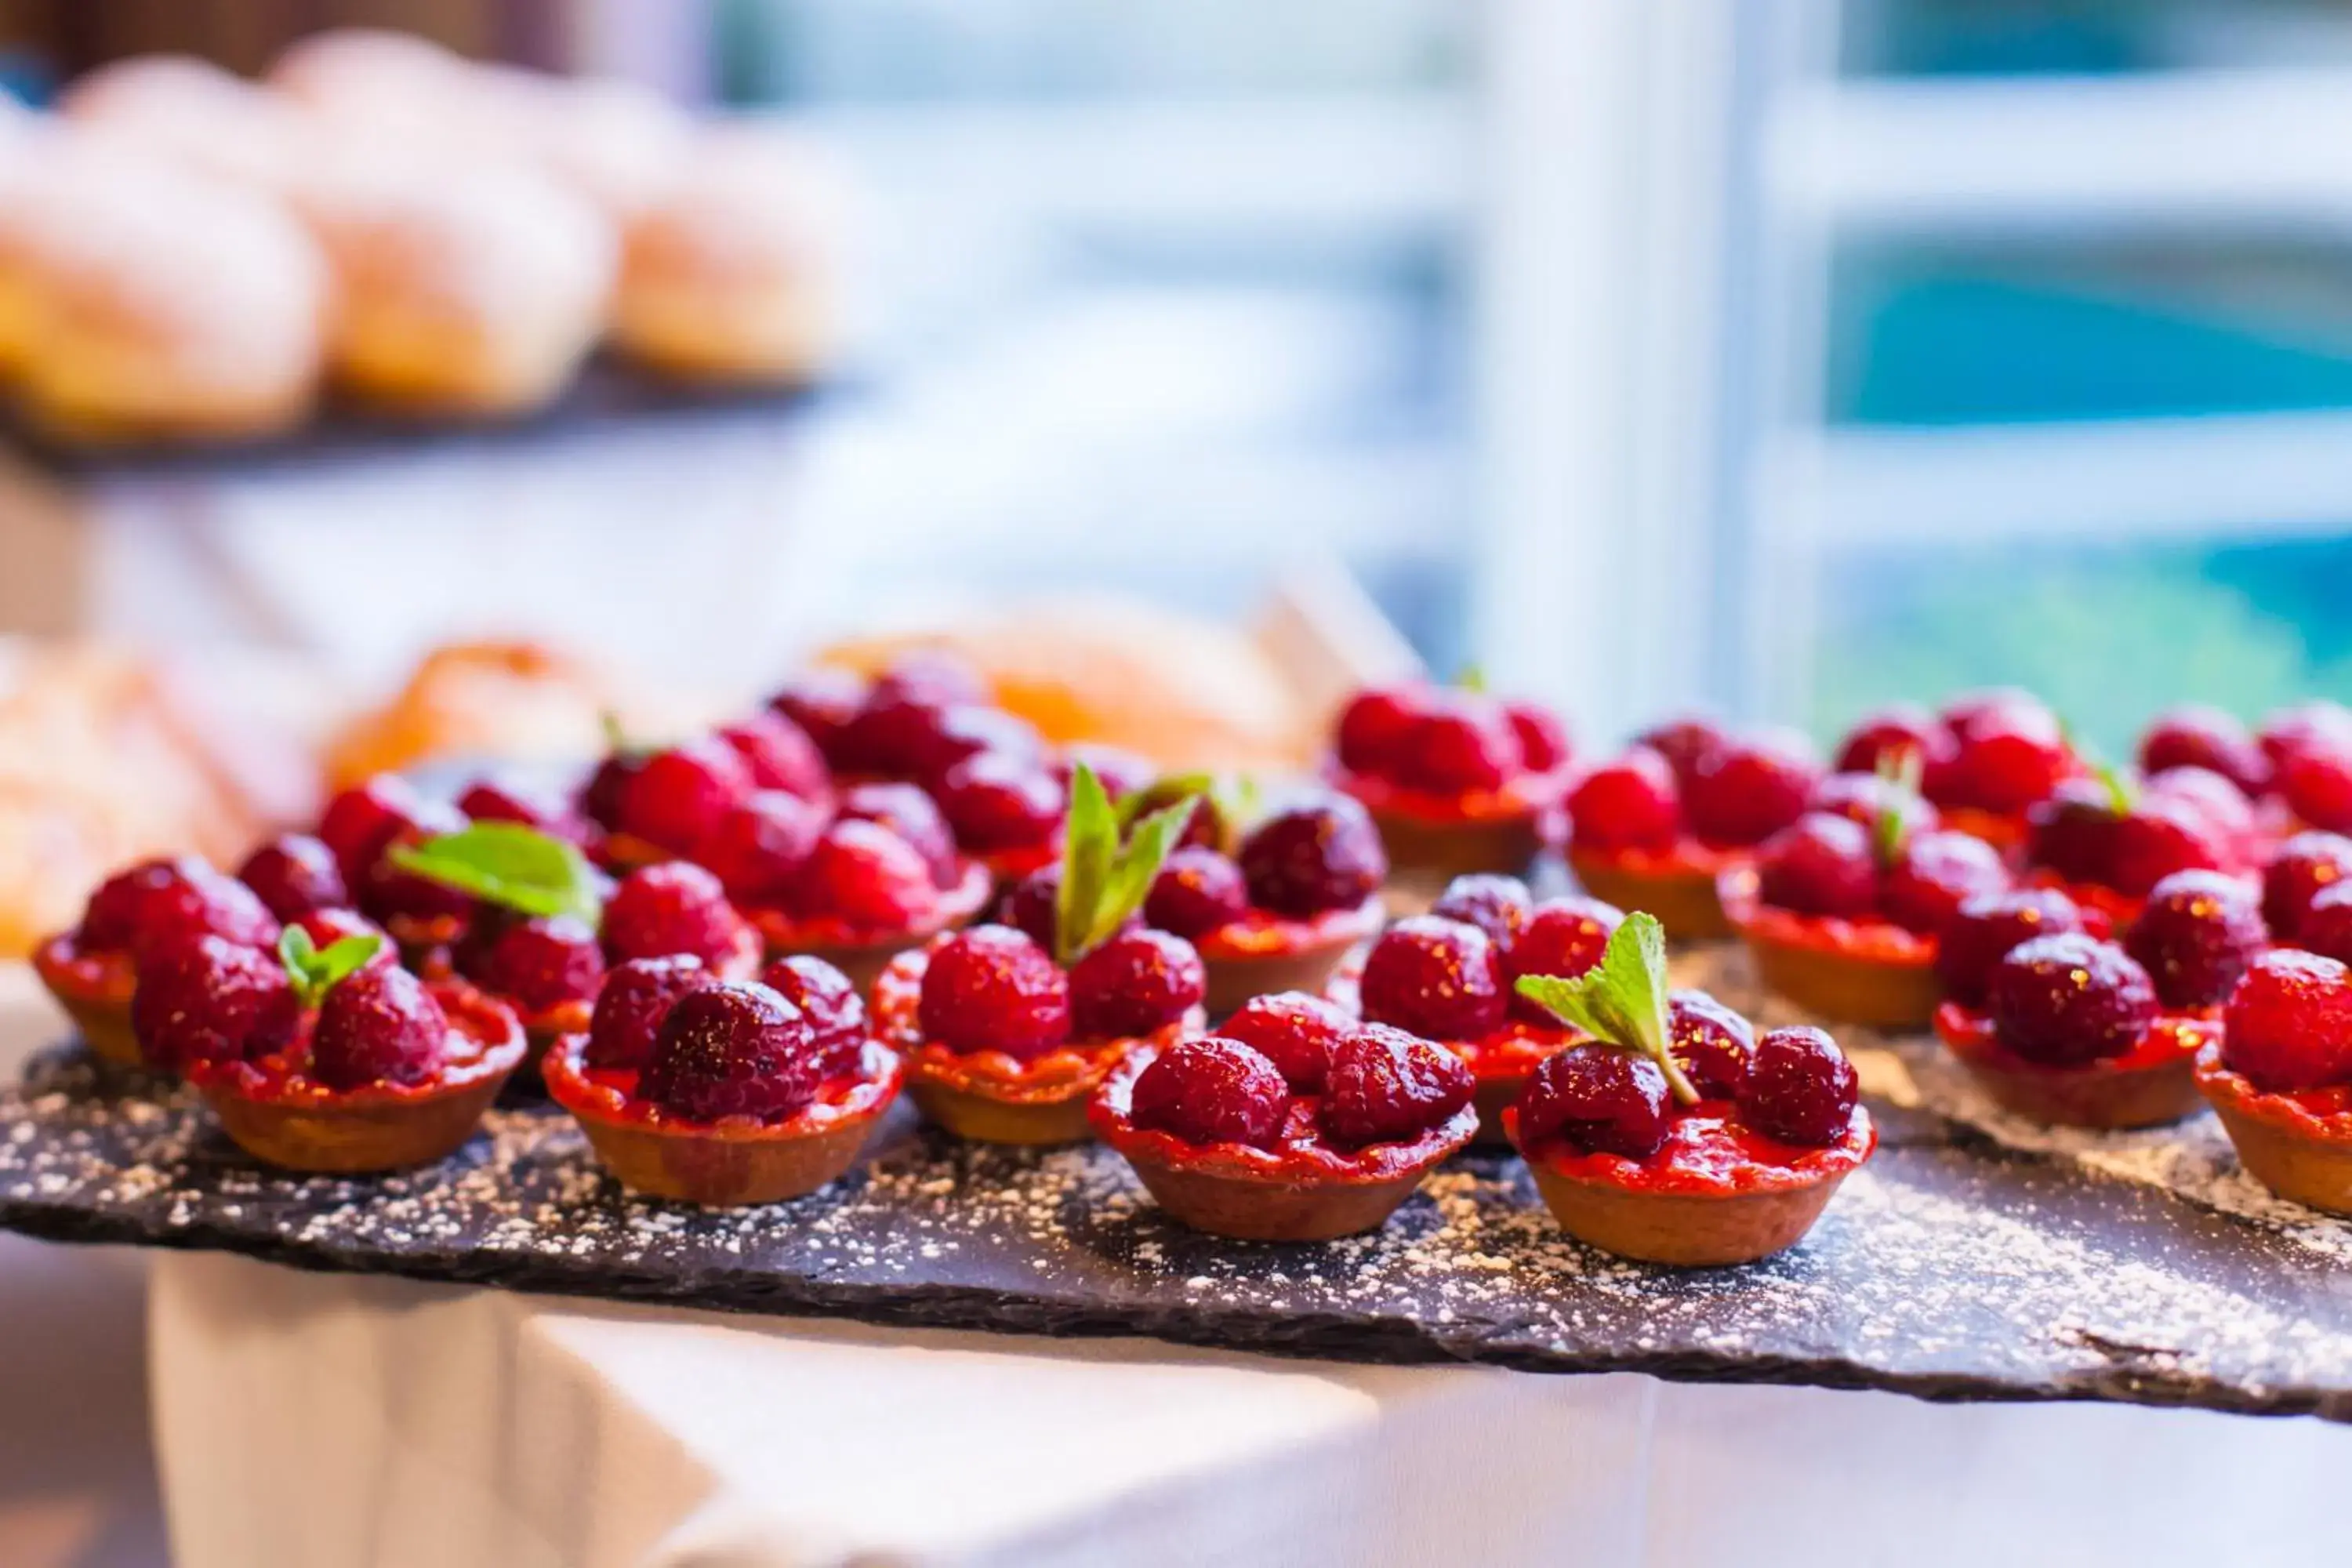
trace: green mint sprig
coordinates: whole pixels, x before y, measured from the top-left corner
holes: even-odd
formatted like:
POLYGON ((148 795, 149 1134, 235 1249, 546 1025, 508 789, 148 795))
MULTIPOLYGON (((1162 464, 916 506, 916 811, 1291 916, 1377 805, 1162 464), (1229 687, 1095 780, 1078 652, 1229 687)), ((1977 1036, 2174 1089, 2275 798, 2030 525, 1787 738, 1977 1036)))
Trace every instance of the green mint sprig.
POLYGON ((597 873, 575 845, 520 824, 486 820, 410 845, 394 846, 389 858, 396 868, 509 910, 535 917, 572 916, 595 927, 602 915, 602 892, 597 873))
POLYGON ((1206 804, 1219 842, 1214 846, 1228 856, 1234 853, 1245 830, 1255 822, 1263 808, 1263 788, 1255 775, 1239 772, 1220 773, 1203 771, 1165 775, 1145 788, 1124 795, 1117 804, 1118 825, 1123 836, 1131 832, 1137 823, 1150 812, 1193 799, 1206 804))
POLYGON ((1143 903, 1165 859, 1181 840, 1199 799, 1194 795, 1143 816, 1123 836, 1119 817, 1094 770, 1080 762, 1073 767, 1060 884, 1055 912, 1055 960, 1066 968, 1114 934, 1143 903))
POLYGON ((1601 962, 1580 977, 1527 975, 1517 980, 1516 991, 1567 1023, 1604 1042, 1649 1057, 1658 1066, 1677 1102, 1694 1104, 1701 1098, 1670 1051, 1669 991, 1664 928, 1656 918, 1644 910, 1629 913, 1609 939, 1601 962))
POLYGON ((372 962, 383 945, 383 938, 374 932, 357 933, 336 940, 322 951, 317 948, 308 931, 297 922, 284 927, 276 950, 301 1007, 317 1007, 332 986, 372 962))
POLYGON ((1894 788, 1895 794, 1882 806, 1872 826, 1874 858, 1882 868, 1891 866, 1899 855, 1916 814, 1913 808, 1921 803, 1921 788, 1924 778, 1924 752, 1919 746, 1906 744, 1880 755, 1874 772, 1894 788))

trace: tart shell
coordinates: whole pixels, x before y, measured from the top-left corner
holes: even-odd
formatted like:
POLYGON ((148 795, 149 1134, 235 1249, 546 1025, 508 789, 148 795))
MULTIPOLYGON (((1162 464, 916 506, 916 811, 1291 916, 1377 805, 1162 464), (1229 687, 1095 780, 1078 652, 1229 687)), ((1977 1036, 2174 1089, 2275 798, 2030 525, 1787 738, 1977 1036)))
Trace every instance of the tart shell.
POLYGON ((1935 943, 1884 921, 1854 922, 1805 917, 1763 906, 1757 897, 1759 877, 1752 866, 1725 869, 1718 879, 1718 901, 1728 921, 1740 936, 1766 988, 1828 1020, 1884 1029, 1923 1030, 1932 1022, 1942 994, 1934 968, 1935 943))
POLYGON ((710 1124, 683 1124, 622 1113, 583 1075, 581 1059, 586 1036, 574 1033, 558 1043, 546 1060, 551 1096, 577 1121, 600 1161, 625 1188, 646 1196, 709 1207, 733 1207, 778 1202, 816 1192, 848 1173, 899 1092, 905 1071, 898 1054, 877 1046, 869 1048, 884 1058, 877 1070, 819 1115, 808 1111, 775 1127, 736 1119, 710 1124))
POLYGON ((111 1066, 142 1068, 143 1057, 132 1029, 130 1012, 137 976, 126 955, 77 956, 69 934, 58 934, 41 945, 33 955, 34 969, 47 990, 68 1017, 92 1054, 111 1066))
POLYGON ((1222 1020, 1256 996, 1288 991, 1322 994, 1339 963, 1357 944, 1377 934, 1385 918, 1385 905, 1377 894, 1354 909, 1330 911, 1306 921, 1290 921, 1262 914, 1210 933, 1194 942, 1207 973, 1204 1005, 1210 1020, 1222 1020))
POLYGON ((1734 934, 1718 900, 1717 878, 1723 866, 1722 858, 1709 854, 1703 863, 1638 852, 1629 854, 1598 851, 1570 844, 1567 858, 1580 885, 1592 895, 1627 911, 1644 910, 1657 917, 1670 937, 1682 941, 1720 940, 1734 934))
POLYGON ((1935 1031, 1976 1081, 2003 1109, 2040 1124, 2116 1131, 2179 1122, 2200 1109, 2201 1100, 2194 1068, 2198 1048, 2208 1041, 2214 1026, 2197 1019, 2169 1018, 2160 1021, 2179 1043, 2175 1049, 2147 1044, 2119 1058, 2065 1067, 2032 1063, 2002 1047, 1994 1037, 1988 1019, 1957 1004, 1946 1003, 1935 1012, 1935 1031))
POLYGON ((2219 1116, 2246 1171, 2276 1194, 2330 1214, 2352 1216, 2352 1110, 2323 1116, 2304 1106, 2295 1096, 2263 1092, 2221 1062, 2220 1043, 2214 1040, 2200 1050, 2193 1068, 2196 1085, 2219 1116))

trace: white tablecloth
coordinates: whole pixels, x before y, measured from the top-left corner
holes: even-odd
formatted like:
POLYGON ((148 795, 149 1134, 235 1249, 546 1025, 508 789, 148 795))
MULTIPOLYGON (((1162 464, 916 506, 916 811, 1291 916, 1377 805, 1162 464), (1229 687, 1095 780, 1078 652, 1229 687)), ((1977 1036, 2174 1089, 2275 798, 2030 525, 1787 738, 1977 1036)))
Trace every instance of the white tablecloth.
POLYGON ((156 1419, 173 1537, 181 1568, 607 1565, 716 1568, 872 1563, 1125 1563, 1819 1565, 1826 1531, 1853 1531, 1853 1563, 2295 1563, 2341 1551, 2340 1482, 2352 1463, 2352 1430, 2316 1424, 2095 1406, 1934 1406, 1890 1395, 1661 1384, 1635 1376, 1560 1378, 1472 1368, 1379 1368, 1227 1355, 1130 1341, 1066 1342, 641 1309, 289 1271, 223 1256, 159 1258, 151 1315, 156 1419))

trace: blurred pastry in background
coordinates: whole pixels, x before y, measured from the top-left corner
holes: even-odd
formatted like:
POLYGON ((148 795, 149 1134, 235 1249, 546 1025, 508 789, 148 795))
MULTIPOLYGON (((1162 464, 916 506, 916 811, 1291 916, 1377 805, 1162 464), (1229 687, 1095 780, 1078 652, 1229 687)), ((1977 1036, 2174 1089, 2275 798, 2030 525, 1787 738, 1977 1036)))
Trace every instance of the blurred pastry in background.
POLYGON ((530 411, 554 399, 600 335, 616 268, 617 239, 612 226, 586 203, 544 176, 517 165, 345 147, 323 162, 318 177, 306 183, 298 205, 325 246, 338 289, 330 353, 333 377, 340 387, 383 408, 432 415, 491 416, 530 411))
POLYGON ((386 29, 349 27, 311 34, 286 48, 267 74, 266 84, 315 113, 365 130, 396 135, 447 136, 447 114, 463 94, 468 62, 461 56, 421 37, 386 29))
POLYGON ((780 132, 739 128, 705 132, 679 175, 628 226, 613 330, 615 343, 631 357, 660 372, 688 379, 787 384, 812 379, 830 359, 839 318, 834 245, 844 226, 845 202, 838 179, 820 159, 780 132))
POLYGON ((698 149, 690 120, 661 95, 638 84, 610 79, 570 79, 508 66, 477 66, 471 68, 466 89, 490 143, 532 165, 592 203, 615 222, 627 222, 658 197, 698 149))
POLYGON ((37 119, 5 92, 0 92, 0 380, 13 379, 20 365, 31 328, 33 306, 28 270, 28 247, 37 243, 32 190, 41 176, 40 143, 46 139, 37 119))
POLYGON ((348 722, 328 747, 323 763, 331 787, 341 788, 376 774, 442 758, 581 765, 609 749, 608 722, 617 722, 632 737, 679 733, 720 710, 710 702, 646 690, 624 682, 593 662, 530 640, 461 642, 432 650, 390 700, 348 722))
POLYGON ((10 251, 24 294, 18 392, 28 416, 50 431, 79 441, 236 440, 275 434, 301 422, 310 412, 320 369, 330 280, 318 247, 284 207, 253 192, 60 136, 48 143, 19 205, 26 229, 10 251))
POLYGON ((968 662, 984 677, 997 703, 1028 721, 1052 742, 1092 742, 1137 752, 1171 769, 1296 770, 1307 766, 1317 746, 1316 725, 1277 665, 1245 634, 1222 623, 1191 617, 1139 601, 1091 596, 1018 605, 950 628, 842 642, 818 654, 818 660, 873 675, 914 648, 945 649, 968 662))
POLYGON ((215 178, 282 195, 295 185, 315 142, 316 130, 305 113, 287 100, 210 63, 186 55, 147 55, 121 59, 76 79, 59 100, 58 113, 78 132, 119 141, 131 151, 182 165, 215 178))

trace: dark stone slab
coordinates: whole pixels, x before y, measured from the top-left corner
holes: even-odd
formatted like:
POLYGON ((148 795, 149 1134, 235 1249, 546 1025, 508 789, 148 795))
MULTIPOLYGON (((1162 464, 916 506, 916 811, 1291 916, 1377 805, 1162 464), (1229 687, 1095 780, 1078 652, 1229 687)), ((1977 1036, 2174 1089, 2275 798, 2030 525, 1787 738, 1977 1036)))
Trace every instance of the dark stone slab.
POLYGON ((500 1110, 469 1147, 439 1167, 378 1180, 295 1179, 260 1170, 226 1141, 191 1096, 151 1083, 105 1080, 75 1052, 37 1060, 23 1089, 0 1095, 0 1226, 55 1239, 226 1249, 291 1265, 734 1310, 1055 1335, 1141 1334, 1192 1343, 1375 1362, 1482 1362, 1547 1372, 1633 1370, 1673 1378, 1890 1388, 1934 1399, 2100 1399, 2352 1419, 2352 1236, 2275 1229, 2197 1205, 2156 1186, 2090 1178, 2060 1162, 2013 1152, 1924 1111, 1890 1111, 1881 1154, 1847 1184, 1811 1238, 1784 1258, 1742 1270, 1671 1271, 1611 1260, 1560 1237, 1514 1161, 1470 1157, 1438 1173, 1378 1237, 1284 1248, 1217 1242, 1164 1223, 1114 1153, 1095 1147, 1028 1153, 959 1145, 894 1117, 866 1169, 824 1194, 758 1210, 715 1214, 630 1200, 602 1174, 569 1120, 543 1107, 500 1110))

